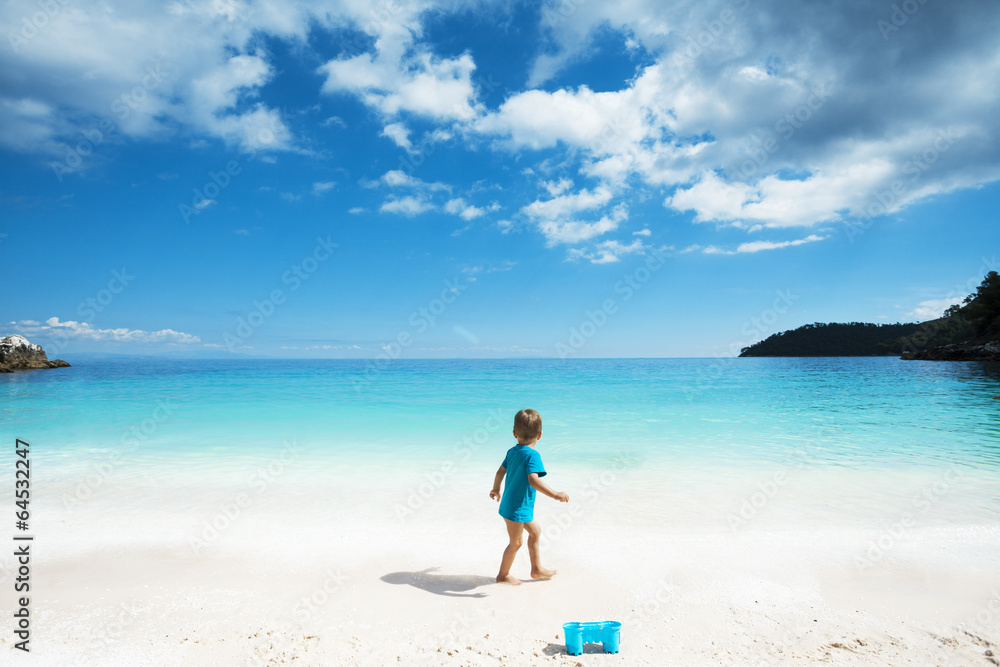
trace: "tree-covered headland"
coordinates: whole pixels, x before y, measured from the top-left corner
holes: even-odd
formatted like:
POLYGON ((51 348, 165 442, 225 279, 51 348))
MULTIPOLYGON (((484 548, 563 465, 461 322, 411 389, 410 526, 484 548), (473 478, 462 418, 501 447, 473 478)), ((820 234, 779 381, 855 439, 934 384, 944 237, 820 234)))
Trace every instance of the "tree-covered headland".
POLYGON ((962 303, 950 307, 942 317, 920 323, 877 324, 857 322, 845 323, 820 323, 808 324, 795 329, 774 334, 741 350, 740 357, 779 356, 903 356, 918 358, 935 358, 926 353, 947 346, 965 346, 974 347, 993 344, 1000 340, 1000 273, 990 271, 974 293, 967 296, 962 303))

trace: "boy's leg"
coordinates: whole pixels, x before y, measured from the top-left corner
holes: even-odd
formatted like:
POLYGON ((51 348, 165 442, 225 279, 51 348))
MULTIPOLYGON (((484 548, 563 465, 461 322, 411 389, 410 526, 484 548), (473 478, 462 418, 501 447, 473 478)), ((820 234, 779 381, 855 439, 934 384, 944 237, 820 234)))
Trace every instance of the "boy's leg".
POLYGON ((507 583, 517 585, 521 584, 520 580, 509 573, 512 566, 517 552, 522 544, 522 536, 525 524, 511 521, 504 518, 509 538, 509 543, 504 552, 501 563, 499 572, 496 579, 497 583, 507 583))
POLYGON ((531 564, 531 579, 541 579, 548 578, 556 574, 556 571, 541 567, 540 562, 540 546, 541 528, 535 521, 523 524, 524 530, 528 532, 528 551, 531 564))

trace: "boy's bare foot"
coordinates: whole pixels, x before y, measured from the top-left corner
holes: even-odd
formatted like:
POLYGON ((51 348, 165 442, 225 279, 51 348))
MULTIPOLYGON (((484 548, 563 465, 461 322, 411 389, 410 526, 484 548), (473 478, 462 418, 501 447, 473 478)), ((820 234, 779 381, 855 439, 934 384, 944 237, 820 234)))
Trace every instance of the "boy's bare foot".
POLYGON ((512 575, 508 574, 503 578, 499 576, 496 579, 497 583, 504 583, 514 585, 521 585, 522 583, 519 579, 512 575))
POLYGON ((537 570, 533 570, 530 575, 532 579, 547 579, 555 575, 558 572, 554 570, 550 570, 543 568, 538 568, 537 570))

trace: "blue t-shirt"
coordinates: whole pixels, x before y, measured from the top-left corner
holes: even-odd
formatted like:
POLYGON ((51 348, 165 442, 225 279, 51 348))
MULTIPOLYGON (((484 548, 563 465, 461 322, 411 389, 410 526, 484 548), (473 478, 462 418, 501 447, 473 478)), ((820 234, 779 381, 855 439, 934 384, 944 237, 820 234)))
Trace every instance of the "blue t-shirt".
POLYGON ((546 475, 539 453, 530 446, 519 443, 508 450, 502 465, 506 470, 505 485, 499 508, 499 514, 510 521, 526 523, 533 520, 533 509, 536 491, 529 483, 528 475, 536 472, 540 478, 546 475))

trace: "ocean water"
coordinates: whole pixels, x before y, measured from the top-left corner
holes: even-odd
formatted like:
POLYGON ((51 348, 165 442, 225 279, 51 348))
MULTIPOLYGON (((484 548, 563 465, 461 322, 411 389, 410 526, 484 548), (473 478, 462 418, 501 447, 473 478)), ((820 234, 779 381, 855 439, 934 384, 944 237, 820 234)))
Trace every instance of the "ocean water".
MULTIPOLYGON (((533 407, 544 417, 543 436, 538 445, 553 487, 570 493, 572 507, 542 499, 535 516, 548 527, 572 525, 579 534, 618 534, 627 543, 653 536, 717 533, 853 529, 883 532, 909 516, 917 522, 906 531, 956 530, 956 539, 1000 539, 1000 399, 1000 364, 907 362, 892 358, 777 359, 410 360, 374 367, 364 360, 78 360, 73 368, 0 375, 0 461, 11 472, 15 437, 31 442, 33 520, 61 555, 83 552, 99 543, 127 547, 136 543, 186 545, 215 526, 232 525, 211 547, 238 553, 266 548, 266 535, 293 535, 327 554, 342 548, 344 531, 366 536, 366 545, 435 544, 434 535, 458 531, 487 540, 498 518, 487 493, 506 450, 513 445, 512 422, 517 409, 533 407), (241 494, 249 504, 231 518, 241 494)), ((0 479, 0 492, 12 492, 13 474, 0 479)))
POLYGON ((18 437, 37 443, 37 451, 53 458, 126 448, 143 457, 223 463, 226 457, 269 451, 289 440, 319 458, 329 455, 373 461, 408 461, 422 458, 428 449, 453 448, 463 441, 478 450, 488 442, 499 452, 509 445, 514 412, 531 406, 543 414, 545 451, 579 462, 603 460, 610 450, 625 450, 653 463, 686 460, 712 465, 748 465, 784 460, 797 453, 819 466, 934 466, 946 462, 1000 473, 1000 364, 972 362, 919 362, 880 358, 493 360, 397 360, 378 368, 363 360, 170 360, 148 359, 83 360, 68 369, 0 375, 0 431, 6 441, 18 437))
POLYGON ((75 461, 116 450, 138 460, 222 467, 239 458, 258 456, 291 441, 312 459, 392 467, 453 453, 498 458, 510 444, 513 413, 526 406, 540 411, 545 424, 539 450, 567 465, 591 465, 622 455, 650 466, 680 464, 713 467, 768 467, 794 457, 811 466, 889 468, 954 465, 1000 474, 1000 364, 972 362, 917 362, 886 358, 761 358, 753 359, 398 360, 378 368, 363 360, 172 360, 146 359, 81 360, 71 368, 0 375, 0 433, 5 443, 17 437, 30 441, 42 459, 75 461))

